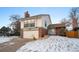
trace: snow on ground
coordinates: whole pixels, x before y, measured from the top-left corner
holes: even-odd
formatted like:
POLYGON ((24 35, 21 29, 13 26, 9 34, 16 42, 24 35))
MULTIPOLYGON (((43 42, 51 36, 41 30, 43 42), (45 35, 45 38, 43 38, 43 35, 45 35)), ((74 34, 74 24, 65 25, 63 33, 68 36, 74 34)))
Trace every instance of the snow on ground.
POLYGON ((21 48, 16 51, 18 52, 78 52, 79 50, 79 39, 71 38, 64 37, 56 36, 51 36, 47 39, 39 40, 30 42, 21 47, 21 48))
POLYGON ((2 43, 10 41, 14 39, 14 38, 18 38, 15 36, 11 36, 9 37, 5 36, 1 36, 0 39, 0 43, 2 43))

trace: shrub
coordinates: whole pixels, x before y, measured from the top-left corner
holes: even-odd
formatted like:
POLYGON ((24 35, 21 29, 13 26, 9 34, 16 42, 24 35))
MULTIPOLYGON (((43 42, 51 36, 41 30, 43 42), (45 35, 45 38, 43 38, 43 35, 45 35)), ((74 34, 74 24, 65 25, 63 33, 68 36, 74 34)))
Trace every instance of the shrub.
POLYGON ((33 39, 33 40, 37 40, 34 36, 33 39))

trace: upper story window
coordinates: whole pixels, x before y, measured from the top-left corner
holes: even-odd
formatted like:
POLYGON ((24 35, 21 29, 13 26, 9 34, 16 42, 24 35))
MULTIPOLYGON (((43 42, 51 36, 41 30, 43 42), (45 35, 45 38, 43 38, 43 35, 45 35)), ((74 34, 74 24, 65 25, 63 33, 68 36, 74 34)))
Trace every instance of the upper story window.
POLYGON ((26 23, 25 22, 24 27, 35 27, 35 23, 26 23))
POLYGON ((47 27, 47 24, 45 20, 45 27, 47 27))

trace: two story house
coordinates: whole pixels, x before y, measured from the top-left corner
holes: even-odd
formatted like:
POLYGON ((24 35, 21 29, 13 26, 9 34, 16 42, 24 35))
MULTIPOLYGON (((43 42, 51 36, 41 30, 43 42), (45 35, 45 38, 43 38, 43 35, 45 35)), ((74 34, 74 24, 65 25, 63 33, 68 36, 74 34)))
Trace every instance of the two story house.
POLYGON ((43 37, 48 34, 47 28, 49 24, 53 24, 51 22, 50 16, 47 14, 42 14, 33 16, 29 16, 31 15, 27 12, 25 12, 25 17, 23 19, 22 17, 20 21, 21 25, 21 32, 20 30, 21 34, 21 37, 24 38, 36 38, 37 39, 43 37))

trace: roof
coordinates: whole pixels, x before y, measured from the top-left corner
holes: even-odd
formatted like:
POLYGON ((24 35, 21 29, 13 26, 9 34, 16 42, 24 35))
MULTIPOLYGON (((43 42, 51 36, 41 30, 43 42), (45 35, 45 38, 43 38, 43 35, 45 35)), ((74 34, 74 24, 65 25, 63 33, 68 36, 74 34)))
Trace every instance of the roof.
POLYGON ((47 16, 51 17, 47 14, 40 14, 38 15, 33 16, 26 18, 21 18, 20 22, 21 21, 33 19, 40 18, 43 16, 47 16))
POLYGON ((51 29, 59 27, 65 27, 65 24, 50 24, 48 27, 48 29, 51 29))

